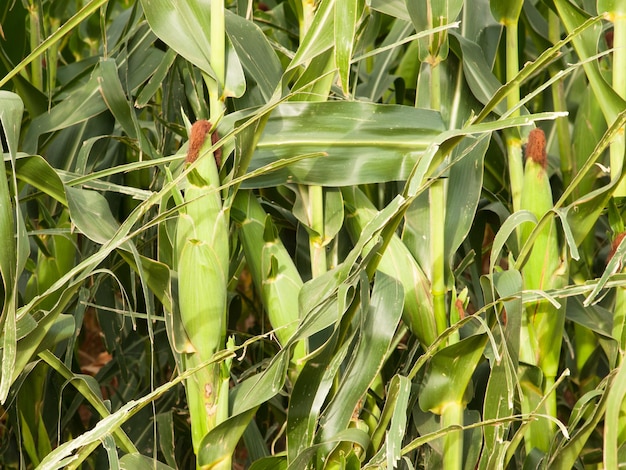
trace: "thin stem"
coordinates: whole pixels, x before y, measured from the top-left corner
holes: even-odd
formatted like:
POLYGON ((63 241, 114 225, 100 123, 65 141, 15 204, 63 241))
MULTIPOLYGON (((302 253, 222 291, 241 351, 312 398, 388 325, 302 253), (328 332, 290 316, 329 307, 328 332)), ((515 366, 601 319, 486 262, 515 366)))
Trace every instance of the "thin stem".
POLYGON ((309 203, 311 227, 318 235, 314 235, 310 236, 309 243, 311 262, 311 271, 314 278, 326 272, 327 268, 326 252, 324 234, 325 230, 324 223, 324 195, 322 186, 311 186, 308 188, 309 198, 309 203))
MULTIPOLYGON (((505 135, 508 154, 508 165, 512 200, 514 212, 519 210, 521 202, 521 196, 523 184, 523 169, 521 143, 520 139, 512 132, 507 132, 505 135)), ((507 82, 511 81, 515 78, 519 71, 518 42, 518 29, 516 21, 506 23, 506 68, 507 82)), ((513 109, 520 102, 520 96, 519 85, 514 84, 511 91, 507 97, 507 103, 508 109, 513 109)), ((511 117, 519 116, 519 109, 511 113, 511 117)))
MULTIPOLYGON (((36 50, 41 41, 41 27, 40 29, 41 22, 38 7, 35 2, 31 2, 28 9, 29 11, 30 37, 30 45, 31 51, 36 50)), ((40 59, 33 61, 31 68, 31 84, 36 88, 43 91, 43 76, 42 59, 40 59)))
MULTIPOLYGON (((557 118, 555 122, 558 141, 560 160, 560 165, 563 183, 563 187, 569 186, 572 176, 574 158, 571 145, 571 137, 569 131, 568 117, 557 118)), ((565 98, 564 86, 562 81, 558 81, 551 86, 552 92, 554 112, 567 111, 567 106, 565 98)), ((560 23, 558 15, 550 10, 548 14, 549 36, 550 41, 555 45, 560 39, 560 23)), ((559 72, 557 68, 552 68, 550 72, 552 76, 559 72)))

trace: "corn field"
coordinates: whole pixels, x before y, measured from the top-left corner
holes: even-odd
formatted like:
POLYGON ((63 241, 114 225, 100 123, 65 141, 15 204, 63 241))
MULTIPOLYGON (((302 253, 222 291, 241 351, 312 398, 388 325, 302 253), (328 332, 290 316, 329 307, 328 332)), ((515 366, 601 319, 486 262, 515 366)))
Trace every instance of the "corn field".
POLYGON ((6 0, 0 6, 0 133, 6 178, 0 178, 0 467, 8 469, 450 469, 614 469, 626 467, 626 168, 626 2, 618 0, 46 0, 6 0))

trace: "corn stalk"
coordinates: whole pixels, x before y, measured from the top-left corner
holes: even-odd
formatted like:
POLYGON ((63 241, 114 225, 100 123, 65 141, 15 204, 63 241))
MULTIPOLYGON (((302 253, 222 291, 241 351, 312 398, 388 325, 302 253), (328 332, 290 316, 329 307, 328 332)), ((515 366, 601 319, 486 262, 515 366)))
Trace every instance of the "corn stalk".
MULTIPOLYGON (((178 282, 178 302, 180 318, 187 337, 187 342, 181 355, 182 371, 193 368, 210 361, 216 352, 223 348, 226 324, 227 292, 229 261, 228 226, 219 191, 218 162, 210 149, 213 144, 210 137, 211 125, 208 121, 198 121, 192 127, 186 163, 190 166, 187 175, 187 186, 184 192, 184 204, 179 214, 176 230, 176 247, 178 282)), ((194 452, 198 454, 204 436, 228 416, 228 390, 229 370, 222 364, 209 364, 185 381, 186 390, 190 413, 194 452)), ((230 468, 229 462, 224 462, 224 468, 230 468)))

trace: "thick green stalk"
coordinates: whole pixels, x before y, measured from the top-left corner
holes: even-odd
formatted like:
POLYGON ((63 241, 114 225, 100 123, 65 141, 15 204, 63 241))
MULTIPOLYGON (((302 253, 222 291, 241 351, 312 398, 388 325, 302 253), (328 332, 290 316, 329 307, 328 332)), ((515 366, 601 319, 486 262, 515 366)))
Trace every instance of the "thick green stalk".
MULTIPOLYGON (((614 28, 613 41, 613 88, 621 98, 626 98, 626 7, 622 2, 618 9, 608 13, 609 18, 613 23, 614 28)), ((622 128, 620 138, 611 143, 610 151, 611 175, 612 179, 618 178, 624 169, 624 159, 626 144, 622 128)), ((622 197, 626 196, 626 180, 623 180, 614 193, 614 197, 622 197)), ((621 2, 615 2, 617 6, 621 2)))
MULTIPOLYGON (((456 430, 448 430, 444 437, 443 469, 463 468, 458 464, 463 461, 463 429, 456 430)), ((441 416, 441 427, 444 428, 448 426, 463 424, 464 420, 464 414, 465 404, 457 402, 451 402, 443 408, 441 416)))
MULTIPOLYGON (((437 327, 437 334, 441 334, 448 326, 448 322, 445 297, 446 293, 445 276, 445 223, 446 189, 444 180, 438 180, 433 183, 429 191, 430 213, 430 242, 431 276, 431 287, 435 319, 437 327)), ((428 61, 430 68, 430 104, 432 109, 439 111, 441 107, 441 74, 440 59, 430 55, 428 61)))
POLYGON ((437 334, 441 334, 448 326, 445 296, 446 296, 445 273, 445 258, 444 254, 445 246, 445 194, 444 181, 440 180, 433 183, 430 189, 429 197, 430 205, 430 240, 431 262, 431 287, 433 302, 435 320, 437 328, 437 334))
POLYGON ((211 39, 210 61, 211 67, 215 73, 215 77, 204 75, 205 82, 208 90, 210 111, 210 118, 213 122, 217 122, 223 111, 223 92, 225 87, 226 71, 226 49, 225 45, 226 37, 225 33, 224 0, 216 0, 211 2, 211 15, 210 19, 211 25, 210 39, 211 39))

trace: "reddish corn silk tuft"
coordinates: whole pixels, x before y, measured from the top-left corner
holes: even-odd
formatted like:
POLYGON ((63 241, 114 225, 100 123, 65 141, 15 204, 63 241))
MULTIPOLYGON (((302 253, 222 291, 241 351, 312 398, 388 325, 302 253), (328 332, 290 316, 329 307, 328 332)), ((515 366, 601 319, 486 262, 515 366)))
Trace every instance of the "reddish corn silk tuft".
POLYGON ((192 125, 190 138, 188 152, 186 160, 187 163, 192 163, 198 158, 199 152, 206 137, 212 126, 210 122, 206 120, 199 120, 192 125))
MULTIPOLYGON (((200 150, 205 140, 208 133, 211 132, 213 126, 209 120, 198 120, 192 125, 187 157, 186 159, 186 163, 193 163, 198 158, 200 150)), ((218 169, 221 164, 221 148, 214 150, 214 156, 218 169)), ((219 140, 219 136, 215 130, 211 135, 211 141, 212 145, 216 144, 219 140)))
POLYGON ((613 48, 614 38, 614 31, 612 30, 610 30, 605 33, 605 40, 608 48, 611 49, 613 48))
POLYGON ((610 262, 619 246, 622 241, 626 235, 626 232, 622 232, 616 236, 611 245, 611 249, 607 257, 607 263, 610 262))
POLYGON ((526 160, 530 159, 536 163, 540 164, 543 169, 547 168, 546 140, 544 130, 537 128, 530 131, 526 148, 526 160))
MULTIPOLYGON (((221 165, 222 151, 221 147, 214 149, 214 158, 218 169, 218 171, 221 165)), ((217 130, 214 130, 211 135, 211 141, 212 145, 214 145, 218 142, 220 138, 218 132, 217 134, 217 130)))

